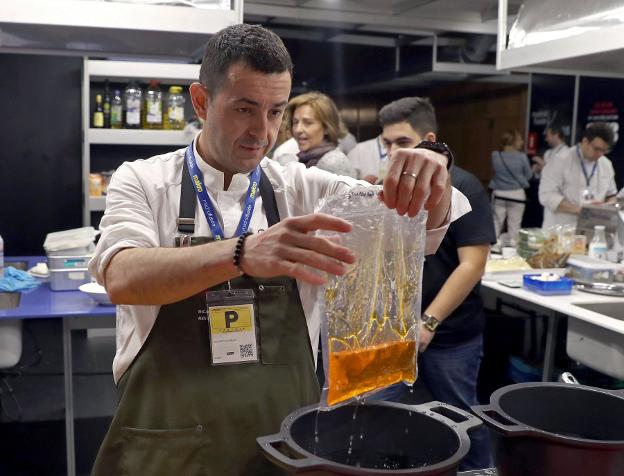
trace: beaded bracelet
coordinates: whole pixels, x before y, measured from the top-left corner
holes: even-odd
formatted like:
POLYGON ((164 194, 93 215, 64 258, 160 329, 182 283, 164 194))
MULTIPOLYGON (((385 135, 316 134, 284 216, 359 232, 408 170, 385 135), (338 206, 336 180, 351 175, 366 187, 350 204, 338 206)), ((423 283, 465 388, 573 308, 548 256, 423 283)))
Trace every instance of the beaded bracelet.
POLYGON ((245 240, 248 236, 252 234, 251 232, 245 232, 238 237, 234 252, 233 261, 234 266, 238 269, 242 276, 243 275, 247 274, 242 270, 240 262, 242 257, 243 249, 245 240))

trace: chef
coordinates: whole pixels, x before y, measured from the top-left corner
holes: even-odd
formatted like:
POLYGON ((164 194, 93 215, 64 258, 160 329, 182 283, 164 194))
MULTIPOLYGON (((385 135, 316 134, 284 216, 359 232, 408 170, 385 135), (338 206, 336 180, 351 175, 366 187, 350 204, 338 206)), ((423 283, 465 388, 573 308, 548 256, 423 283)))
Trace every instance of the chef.
MULTIPOLYGON (((350 232, 351 224, 341 219, 313 212, 319 200, 361 182, 296 163, 285 167, 264 157, 274 144, 291 89, 292 62, 279 36, 261 27, 241 24, 225 28, 208 41, 198 81, 189 87, 195 114, 204 121, 202 130, 187 148, 122 165, 112 177, 107 198, 107 208, 100 226, 102 235, 89 268, 117 306, 117 349, 112 368, 119 391, 119 403, 110 428, 99 451, 92 474, 97 475, 265 475, 282 474, 261 457, 255 437, 276 432, 282 419, 294 409, 320 401, 313 350, 318 347, 320 317, 312 313, 312 286, 324 284, 323 272, 341 276, 356 259, 352 252, 336 242, 314 235, 315 230, 350 232)), ((427 252, 435 252, 450 222, 470 209, 465 197, 450 187, 447 170, 453 158, 446 147, 435 143, 419 149, 395 152, 379 199, 399 214, 414 216, 423 205, 428 211, 427 252)))
POLYGON ((613 131, 607 123, 590 123, 582 134, 582 138, 579 143, 558 155, 556 159, 549 161, 543 169, 539 189, 539 199, 544 208, 544 219, 541 227, 545 229, 557 225, 571 224, 576 226, 582 205, 611 203, 615 201, 617 192, 612 162, 605 156, 614 145, 614 136, 613 131))

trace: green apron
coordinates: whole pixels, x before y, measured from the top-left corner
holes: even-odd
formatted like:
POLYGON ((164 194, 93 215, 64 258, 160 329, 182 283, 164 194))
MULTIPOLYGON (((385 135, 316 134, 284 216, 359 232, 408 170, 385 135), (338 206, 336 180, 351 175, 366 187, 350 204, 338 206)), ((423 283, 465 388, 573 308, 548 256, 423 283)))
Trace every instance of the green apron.
MULTIPOLYGON (((206 319, 206 301, 203 293, 161 308, 151 332, 138 355, 118 383, 119 401, 112 423, 97 456, 92 475, 188 476, 202 475, 219 476, 252 476, 284 474, 263 457, 256 442, 256 437, 277 432, 283 418, 296 409, 319 401, 319 391, 305 317, 295 280, 288 278, 257 279, 244 276, 231 281, 231 289, 254 289, 258 340, 259 362, 217 366, 211 364, 209 323, 206 319)), ((278 222, 279 217, 272 188, 266 176, 262 172, 260 190, 270 226, 278 222)), ((180 217, 195 217, 196 198, 185 169, 183 175, 180 217), (188 187, 193 195, 189 200, 188 187)), ((193 226, 188 219, 179 219, 181 231, 193 226)), ((229 286, 225 283, 210 290, 225 290, 229 286)))

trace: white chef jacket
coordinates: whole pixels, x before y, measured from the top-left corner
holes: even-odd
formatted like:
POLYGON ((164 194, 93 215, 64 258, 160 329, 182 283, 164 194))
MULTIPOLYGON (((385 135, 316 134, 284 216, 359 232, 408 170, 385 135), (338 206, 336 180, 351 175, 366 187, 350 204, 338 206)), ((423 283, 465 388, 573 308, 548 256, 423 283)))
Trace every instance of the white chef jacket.
MULTIPOLYGON (((100 284, 104 284, 104 272, 113 255, 124 248, 145 247, 172 247, 176 236, 185 148, 148 159, 124 163, 112 176, 107 195, 106 210, 100 224, 101 236, 89 266, 90 271, 100 284)), ((308 169, 301 163, 292 163, 285 167, 265 157, 260 164, 273 187, 280 218, 312 214, 320 198, 332 195, 356 184, 370 185, 348 177, 337 176, 314 167, 308 169)), ((151 330, 160 309, 160 305, 118 305, 117 310, 117 332, 116 353, 113 363, 114 378, 116 383, 136 356, 151 330)), ((203 161, 195 148, 198 165, 204 176, 205 185, 223 227, 225 236, 233 236, 240 220, 250 179, 244 174, 235 174, 228 190, 224 191, 224 174, 203 161)), ((321 317, 314 314, 314 286, 299 282, 299 290, 313 350, 318 348, 321 317)), ((261 198, 258 194, 249 229, 252 233, 267 228, 268 224, 261 198)), ((468 199, 453 188, 450 222, 471 210, 468 199)), ((443 227, 427 231, 426 252, 430 254, 436 251, 448 227, 448 223, 443 227)), ((195 217, 195 235, 212 236, 202 209, 198 204, 195 217)))
POLYGON ((548 163, 551 159, 563 154, 571 148, 564 143, 562 143, 556 147, 547 149, 544 154, 544 164, 548 163))
POLYGON ((387 153, 379 135, 378 137, 359 143, 355 147, 348 155, 350 161, 356 172, 356 176, 359 180, 368 175, 373 175, 380 178, 380 170, 383 161, 385 161, 387 169, 388 156, 387 153))
POLYGON ((615 174, 611 161, 605 156, 600 157, 596 163, 596 169, 588 185, 585 176, 581 167, 583 166, 588 176, 590 175, 595 163, 580 158, 580 147, 577 145, 557 155, 556 160, 549 161, 543 169, 539 187, 539 201, 544 207, 544 217, 542 228, 546 228, 561 224, 577 225, 578 215, 556 211, 558 206, 564 198, 572 203, 580 205, 583 190, 589 187, 593 192, 596 201, 604 201, 609 197, 616 194, 617 190, 614 178, 615 174))

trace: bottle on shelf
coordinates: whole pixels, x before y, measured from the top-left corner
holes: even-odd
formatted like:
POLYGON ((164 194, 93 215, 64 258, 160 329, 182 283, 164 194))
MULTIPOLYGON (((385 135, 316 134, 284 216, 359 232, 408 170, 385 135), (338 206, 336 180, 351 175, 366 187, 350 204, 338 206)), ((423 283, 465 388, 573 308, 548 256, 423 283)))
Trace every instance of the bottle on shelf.
POLYGON ((163 108, 162 93, 156 80, 151 80, 148 88, 146 91, 144 99, 144 105, 142 115, 142 127, 145 129, 162 129, 163 125, 163 108))
POLYGON ((132 80, 126 87, 124 91, 124 127, 130 129, 139 129, 141 126, 141 117, 142 89, 136 80, 132 80))
POLYGON ((105 86, 105 91, 103 101, 103 116, 104 128, 111 128, 111 100, 109 92, 109 85, 107 80, 105 86))
POLYGON ((174 130, 182 130, 185 126, 185 111, 184 113, 185 98, 182 92, 182 86, 171 86, 166 96, 165 104, 166 104, 164 117, 163 121, 165 129, 174 130))
POLYGON ((96 97, 96 103, 95 110, 93 114, 93 128, 104 128, 104 116, 102 102, 102 97, 99 93, 96 97))
POLYGON ((110 127, 114 129, 119 129, 123 127, 123 106, 121 94, 120 90, 114 90, 113 96, 111 100, 110 119, 110 127))
POLYGON ((608 246, 605 234, 605 227, 597 224, 594 228, 594 233, 591 241, 589 245, 589 250, 588 255, 594 258, 606 260, 608 251, 608 246))

